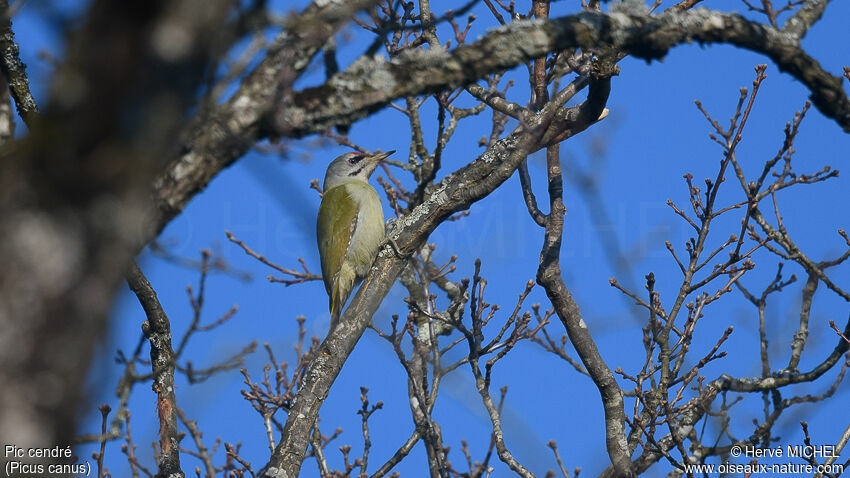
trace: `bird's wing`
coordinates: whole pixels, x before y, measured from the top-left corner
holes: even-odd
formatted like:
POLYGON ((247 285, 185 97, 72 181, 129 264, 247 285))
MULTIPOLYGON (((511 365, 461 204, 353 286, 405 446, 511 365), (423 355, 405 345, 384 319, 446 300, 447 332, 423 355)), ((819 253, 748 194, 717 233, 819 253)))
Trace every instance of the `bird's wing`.
POLYGON ((317 219, 317 234, 323 279, 330 298, 330 307, 333 314, 334 286, 351 239, 352 233, 357 220, 357 212, 356 203, 350 196, 345 186, 337 186, 324 192, 317 219), (335 205, 331 209, 330 204, 335 205))

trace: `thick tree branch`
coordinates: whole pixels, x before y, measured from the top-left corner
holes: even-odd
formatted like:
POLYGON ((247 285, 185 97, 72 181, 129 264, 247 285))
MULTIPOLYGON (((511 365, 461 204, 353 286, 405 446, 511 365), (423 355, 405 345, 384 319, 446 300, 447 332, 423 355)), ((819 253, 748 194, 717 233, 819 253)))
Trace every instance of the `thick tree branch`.
POLYGON ((142 324, 142 329, 150 344, 151 365, 153 374, 153 388, 157 395, 157 415, 160 421, 159 440, 160 447, 158 460, 159 470, 157 477, 168 478, 185 475, 180 467, 179 446, 179 434, 177 426, 177 405, 174 387, 174 375, 175 357, 173 348, 170 322, 160 303, 152 286, 136 264, 132 263, 126 277, 127 283, 138 299, 148 319, 142 324))
MULTIPOLYGON (((630 469, 630 455, 625 436, 625 419, 623 395, 612 373, 603 360, 583 320, 579 309, 562 279, 560 265, 560 251, 562 240, 565 209, 563 202, 563 186, 559 142, 585 129, 602 117, 610 91, 610 74, 616 74, 617 68, 603 60, 603 64, 594 64, 591 73, 590 87, 587 100, 579 106, 565 110, 571 114, 551 123, 549 130, 554 132, 555 138, 545 138, 549 203, 549 214, 541 218, 530 190, 530 181, 524 168, 525 162, 520 168, 520 177, 529 212, 536 223, 545 227, 544 239, 537 276, 537 281, 546 291, 548 297, 563 324, 572 343, 601 395, 605 414, 606 447, 612 464, 618 476, 625 477, 634 475, 630 469), (599 79, 600 68, 604 69, 604 75, 599 79)), ((534 72, 535 80, 534 89, 538 106, 545 97, 546 91, 542 78, 545 65, 535 62, 534 72)), ((535 3, 535 14, 543 10, 540 4, 535 3)))
POLYGON ((350 2, 332 1, 313 2, 300 14, 288 19, 286 28, 277 37, 258 66, 242 80, 238 90, 226 102, 203 117, 195 118, 184 135, 187 139, 183 152, 154 182, 154 196, 158 211, 148 235, 150 240, 163 229, 167 223, 179 214, 190 200, 208 184, 217 174, 244 154, 258 141, 269 136, 269 130, 265 124, 265 118, 275 104, 284 103, 293 83, 303 72, 328 39, 358 11, 377 2, 375 0, 358 0, 350 2))
POLYGON ((783 70, 798 79, 810 90, 812 101, 824 115, 833 119, 846 131, 850 132, 850 102, 841 85, 841 79, 828 73, 800 47, 797 36, 746 19, 739 15, 699 9, 686 12, 669 12, 655 16, 586 12, 550 20, 518 21, 493 30, 476 42, 463 45, 449 52, 418 50, 407 51, 390 61, 381 58, 363 57, 321 86, 297 92, 291 104, 277 112, 275 133, 287 136, 302 136, 319 132, 334 126, 348 125, 386 106, 391 100, 408 95, 424 94, 465 85, 494 72, 510 68, 551 52, 576 48, 607 47, 648 60, 663 58, 671 48, 694 41, 707 44, 722 43, 730 44, 768 56, 783 70))
POLYGON ((799 38, 802 39, 808 31, 821 17, 827 5, 828 0, 809 0, 802 5, 792 16, 787 19, 783 28, 784 31, 794 35, 799 38))
MULTIPOLYGON (((601 396, 605 417, 606 447, 617 476, 632 476, 630 469, 630 455, 625 437, 625 417, 623 395, 613 374, 601 356, 582 316, 578 305, 563 282, 560 265, 560 251, 562 239, 565 208, 563 202, 563 188, 558 145, 552 145, 547 150, 548 187, 550 202, 550 211, 546 219, 544 243, 540 255, 540 262, 537 274, 537 281, 545 290, 549 299, 562 322, 573 345, 601 396)), ((601 115, 610 91, 610 78, 604 78, 600 81, 591 82, 587 101, 578 108, 585 119, 596 118, 601 115)))

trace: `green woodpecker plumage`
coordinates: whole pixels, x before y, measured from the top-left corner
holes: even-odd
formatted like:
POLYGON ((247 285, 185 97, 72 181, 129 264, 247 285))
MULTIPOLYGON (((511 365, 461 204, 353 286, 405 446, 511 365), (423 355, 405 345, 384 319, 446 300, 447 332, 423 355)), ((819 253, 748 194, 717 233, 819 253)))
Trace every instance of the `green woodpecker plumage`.
POLYGON ((323 279, 329 298, 329 306, 331 314, 331 330, 337 325, 342 309, 355 286, 361 282, 368 272, 384 238, 384 218, 381 202, 377 192, 367 181, 381 161, 395 151, 372 156, 359 153, 346 153, 333 160, 328 167, 324 180, 323 195, 317 219, 317 238, 323 279))

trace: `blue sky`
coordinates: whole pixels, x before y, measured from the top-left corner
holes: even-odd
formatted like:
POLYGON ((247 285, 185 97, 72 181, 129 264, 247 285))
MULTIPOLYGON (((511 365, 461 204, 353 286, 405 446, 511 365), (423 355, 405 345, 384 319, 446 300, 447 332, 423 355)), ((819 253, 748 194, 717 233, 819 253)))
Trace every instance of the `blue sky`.
MULTIPOLYGON (((681 255, 690 229, 664 205, 667 198, 686 205, 688 194, 681 176, 689 171, 698 180, 715 176, 723 152, 708 137, 709 125, 692 103, 697 98, 724 124, 734 110, 739 87, 751 87, 755 64, 768 63, 767 75, 737 152, 747 172, 753 176, 783 143, 782 127, 806 101, 806 89, 760 56, 726 46, 689 45, 675 48, 661 63, 624 59, 620 76, 613 79, 608 119, 562 145, 567 210, 562 260, 565 282, 573 293, 608 365, 635 374, 643 360, 640 329, 646 318, 607 283, 610 276, 642 288, 642 276, 654 271, 664 305, 671 304, 681 275, 663 245, 668 239, 681 255), (597 177, 605 218, 582 198, 569 174, 577 167, 597 177), (629 276, 618 275, 604 254, 600 240, 614 240, 633 264, 629 276), (590 153, 601 144, 602 157, 590 153)), ((281 266, 296 268, 301 256, 314 273, 319 271, 314 224, 320 198, 308 185, 312 178, 322 179, 326 163, 349 148, 316 145, 315 137, 292 143, 288 157, 252 152, 217 177, 163 233, 160 240, 174 254, 197 259, 200 249, 214 249, 237 270, 251 272, 252 281, 214 273, 208 280, 203 322, 209 323, 238 303, 238 315, 219 329, 194 337, 185 352, 199 369, 228 357, 253 340, 271 343, 279 360, 290 359, 297 334, 295 316, 305 315, 308 334, 324 337, 329 323, 325 290, 319 281, 287 287, 264 280, 272 271, 226 240, 225 229, 281 266)), ((540 476, 557 465, 545 443, 555 438, 568 468, 581 467, 586 477, 606 467, 601 405, 593 383, 536 345, 525 341, 494 368, 492 391, 509 384, 504 421, 508 446, 520 461, 540 476)), ((440 264, 456 253, 458 269, 450 278, 471 277, 475 258, 482 258, 482 275, 488 279, 486 299, 510 311, 527 280, 534 277, 543 234, 526 213, 516 175, 493 194, 471 207, 469 217, 441 225, 431 237, 440 264)), ((368 330, 337 380, 321 412, 323 433, 341 427, 345 431, 326 452, 337 467, 342 465, 336 446, 352 444, 354 457, 360 454, 359 386, 369 387, 371 400, 385 403, 371 418, 373 471, 412 433, 404 373, 389 344, 368 330)), ((240 395, 242 376, 233 370, 196 385, 178 380, 178 403, 202 428, 208 447, 216 440, 242 444, 242 456, 259 468, 269 457, 261 418, 240 395)), ((850 226, 846 176, 822 184, 790 188, 777 195, 786 228, 811 257, 821 261, 844 252, 836 229, 850 226)), ((730 354, 702 369, 709 380, 727 372, 740 377, 760 374, 756 310, 736 291, 709 307, 697 330, 691 361, 703 357, 730 323, 736 329, 723 348, 730 354)), ((489 442, 490 424, 466 367, 446 377, 435 413, 455 467, 462 470, 461 439, 468 441, 475 460, 481 460, 489 442)), ((112 359, 119 348, 129 355, 139 338, 143 312, 130 292, 122 289, 114 305, 112 327, 103 340, 87 391, 92 399, 82 431, 99 431, 98 403, 116 404, 113 388, 122 370, 112 359)), ((43 49, 61 58, 61 35, 34 4, 25 5, 13 22, 37 99, 42 103, 51 66, 37 55, 43 49)), ((796 171, 813 172, 828 164, 842 170, 850 147, 850 138, 812 107, 796 140, 796 171)), ((807 420, 816 443, 834 443, 850 419, 847 409, 848 389, 844 384, 830 401, 788 409, 775 430, 782 444, 801 444, 798 420, 807 420)), ((138 259, 170 318, 177 338, 192 319, 185 286, 197 287, 198 273, 163 261, 146 250, 138 259)), ((832 1, 823 17, 802 44, 833 75, 850 62, 845 33, 850 4, 832 1)), ((772 364, 776 370, 786 364, 805 275, 793 262, 784 268, 801 278, 784 293, 771 296, 767 312, 772 364)), ((826 322, 845 323, 848 305, 821 285, 815 296, 810 335, 800 368, 806 371, 826 356, 837 342, 826 322)), ((394 149, 405 159, 409 144, 406 118, 388 108, 352 127, 349 138, 368 149, 394 149)), ((476 140, 489 132, 489 114, 462 122, 443 157, 443 170, 438 178, 472 160, 482 151, 476 140)), ((131 398, 133 432, 141 462, 155 469, 149 448, 157 430, 153 392, 140 383, 131 398)), ((760 291, 775 275, 777 258, 762 250, 753 257, 758 267, 741 280, 752 290, 760 291)), ((391 314, 406 314, 403 289, 396 285, 375 315, 375 323, 386 330, 391 314)), ((753 418, 761 418, 761 398, 749 395, 734 416, 737 436, 744 437, 753 418)), ((340 42, 341 67, 350 62, 369 39, 352 27, 340 42)), ((530 170, 539 201, 545 204, 545 158, 539 152, 530 158, 530 170)), ((426 476, 424 451, 421 444, 399 468, 403 476, 426 476)), ((117 442, 107 446, 107 465, 116 477, 129 474, 117 442)), ((496 23, 480 4, 470 41, 496 23)), ((799 386, 783 394, 823 393, 838 369, 813 386, 799 386)), ((743 200, 737 181, 728 181, 720 195, 725 205, 743 200)), ((260 348, 244 365, 254 377, 260 376, 267 358, 260 348)), ((425 138, 433 138, 436 131, 433 99, 423 111, 425 138)), ((739 216, 729 217, 709 239, 719 245, 735 227, 739 216)), ((320 57, 298 87, 313 85, 323 79, 320 57)), ((850 273, 846 266, 829 271, 838 285, 850 285, 850 273)), ((706 6, 722 10, 745 10, 743 3, 716 0, 706 6)), ((554 2, 552 16, 570 13, 578 2, 554 2)), ((546 303, 543 291, 536 287, 525 304, 546 303)), ((317 476, 315 463, 307 459, 302 476, 317 476)), ((664 476, 669 466, 662 462, 646 476, 664 476)), ((524 104, 528 90, 517 85, 513 97, 524 104)), ((455 3, 433 1, 432 10, 442 12, 455 3)), ((495 476, 511 475, 494 457, 495 476)), ((301 0, 277 5, 284 10, 304 6, 301 0)), ((94 447, 80 447, 77 454, 87 460, 94 447)), ((197 463, 184 454, 184 469, 191 471, 197 463)), ((560 336, 563 328, 556 321, 549 330, 560 336)), ((521 86, 525 69, 512 72, 521 86)))

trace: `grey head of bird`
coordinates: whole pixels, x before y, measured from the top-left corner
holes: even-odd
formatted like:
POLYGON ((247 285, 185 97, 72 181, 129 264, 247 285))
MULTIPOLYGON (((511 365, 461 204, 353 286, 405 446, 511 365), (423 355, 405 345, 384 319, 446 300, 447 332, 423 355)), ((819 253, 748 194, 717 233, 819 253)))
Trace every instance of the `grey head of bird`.
POLYGON ((324 178, 323 189, 326 191, 336 186, 349 182, 357 181, 368 182, 369 178, 381 161, 396 151, 395 150, 373 155, 356 152, 351 152, 343 154, 333 160, 328 167, 324 178))

